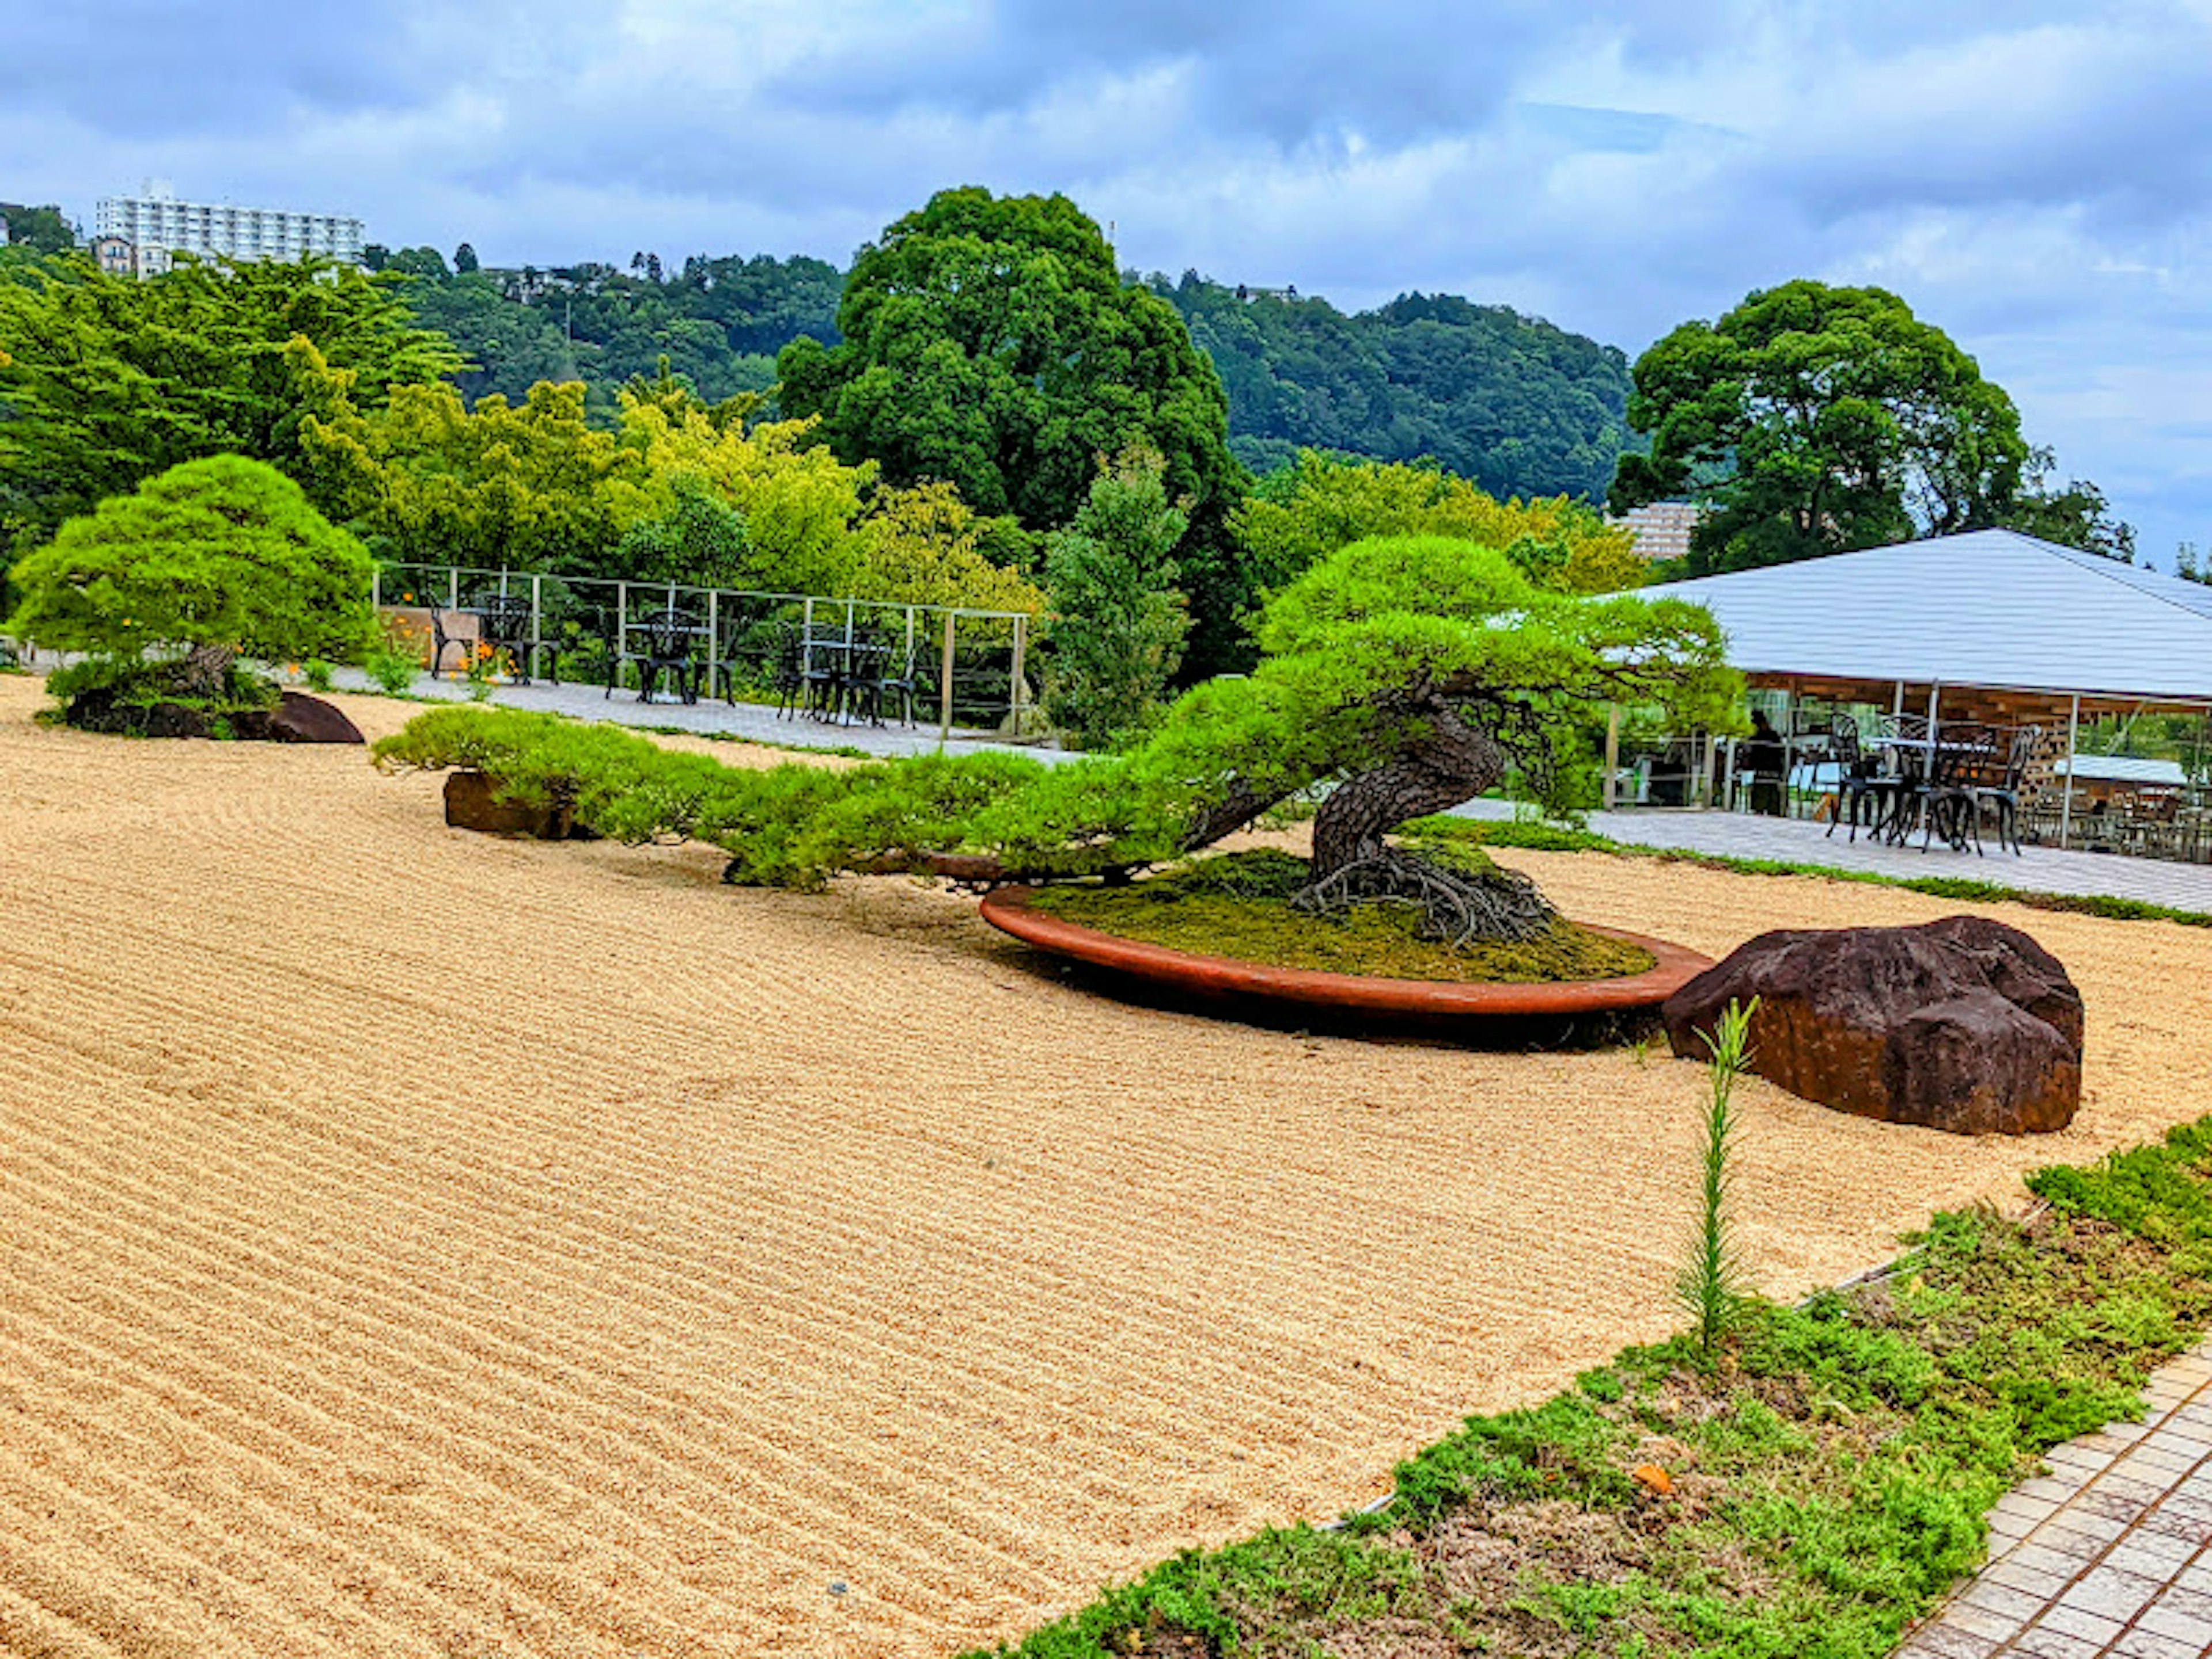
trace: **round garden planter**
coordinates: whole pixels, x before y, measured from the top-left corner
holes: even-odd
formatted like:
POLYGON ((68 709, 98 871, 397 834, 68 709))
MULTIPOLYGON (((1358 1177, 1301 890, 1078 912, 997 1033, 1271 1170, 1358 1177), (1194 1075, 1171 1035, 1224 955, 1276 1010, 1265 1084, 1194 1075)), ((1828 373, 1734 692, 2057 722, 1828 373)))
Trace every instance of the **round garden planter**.
POLYGON ((1032 908, 1036 889, 1012 886, 990 894, 982 901, 981 916, 993 926, 1044 951, 1138 979, 1190 1000, 1275 1006, 1286 1012, 1318 1010, 1366 1018, 1455 1024, 1469 1019, 1508 1022, 1561 1020, 1651 1011, 1711 963, 1711 959, 1674 944, 1617 929, 1578 923, 1589 932, 1641 947, 1656 958, 1653 968, 1633 976, 1571 981, 1490 983, 1414 981, 1274 967, 1234 958, 1200 955, 1126 939, 1066 921, 1032 908))

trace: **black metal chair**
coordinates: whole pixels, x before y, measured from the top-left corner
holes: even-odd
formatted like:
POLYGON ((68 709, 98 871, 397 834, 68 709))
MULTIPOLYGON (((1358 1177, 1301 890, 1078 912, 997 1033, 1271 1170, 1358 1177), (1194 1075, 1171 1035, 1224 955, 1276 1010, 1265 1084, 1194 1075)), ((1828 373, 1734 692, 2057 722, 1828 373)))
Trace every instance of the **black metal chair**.
POLYGON ((1850 831, 1847 839, 1855 844, 1863 805, 1872 809, 1866 825, 1871 836, 1879 836, 1897 805, 1902 781, 1896 774, 1881 771, 1878 757, 1863 744, 1858 723, 1850 715, 1837 713, 1831 720, 1829 749, 1831 763, 1838 768, 1836 807, 1826 835, 1830 836, 1848 812, 1850 831))
POLYGON ((2014 730, 2000 776, 1969 786, 1976 851, 1981 853, 1979 826, 1984 809, 1994 807, 2001 852, 2008 846, 2016 856, 2023 856, 2018 829, 2020 796, 2026 773, 2033 763, 2045 733, 2039 726, 2025 726, 2014 730))
POLYGON ((559 686, 563 659, 597 648, 607 662, 610 695, 620 651, 615 609, 610 606, 571 604, 550 605, 540 621, 540 633, 535 647, 551 685, 559 686))
POLYGON ((1955 722, 1949 726, 1948 735, 1938 726, 1923 801, 1923 830, 1922 852, 1928 851, 1939 833, 1954 850, 1964 852, 1971 836, 1979 853, 1974 798, 1975 786, 1989 780, 2001 747, 2000 734, 1993 726, 1972 722, 1955 722))
POLYGON ((802 701, 807 714, 817 720, 836 720, 844 703, 853 638, 842 627, 835 630, 807 630, 802 633, 799 672, 802 701))

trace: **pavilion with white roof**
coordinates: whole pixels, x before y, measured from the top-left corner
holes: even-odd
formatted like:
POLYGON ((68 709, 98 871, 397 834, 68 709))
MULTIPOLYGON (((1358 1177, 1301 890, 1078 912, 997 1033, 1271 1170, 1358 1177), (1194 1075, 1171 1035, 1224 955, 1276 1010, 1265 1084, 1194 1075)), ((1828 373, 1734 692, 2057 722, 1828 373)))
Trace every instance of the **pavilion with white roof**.
POLYGON ((2068 732, 2063 756, 2072 755, 2082 714, 2212 709, 2212 587, 2005 530, 1986 530, 1652 586, 1639 596, 1687 599, 1709 608, 1726 635, 1729 660, 1755 686, 1781 690, 1790 698, 1874 704, 1998 724, 2040 724, 2068 732))

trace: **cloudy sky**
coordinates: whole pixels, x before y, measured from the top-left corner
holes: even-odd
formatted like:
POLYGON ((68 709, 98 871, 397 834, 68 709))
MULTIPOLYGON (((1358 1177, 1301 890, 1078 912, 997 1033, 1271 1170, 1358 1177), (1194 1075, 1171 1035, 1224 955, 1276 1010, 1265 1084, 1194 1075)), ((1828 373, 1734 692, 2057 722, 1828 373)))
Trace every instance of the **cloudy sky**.
POLYGON ((2020 402, 2030 440, 2056 447, 2063 470, 2100 483, 2162 568, 2179 540, 2212 540, 2212 1, 2069 5, 1856 0, 1553 5, 1375 0, 1365 8, 1297 0, 0 0, 0 199, 55 200, 89 224, 96 198, 162 176, 185 198, 357 213, 386 244, 473 242, 488 263, 626 261, 631 251, 813 252, 841 262, 884 223, 948 184, 1067 192, 1113 230, 1123 264, 1298 288, 1355 308, 1414 288, 1505 302, 1636 351, 1684 318, 1717 316, 1752 289, 1799 276, 1888 286, 1951 334, 2020 402))

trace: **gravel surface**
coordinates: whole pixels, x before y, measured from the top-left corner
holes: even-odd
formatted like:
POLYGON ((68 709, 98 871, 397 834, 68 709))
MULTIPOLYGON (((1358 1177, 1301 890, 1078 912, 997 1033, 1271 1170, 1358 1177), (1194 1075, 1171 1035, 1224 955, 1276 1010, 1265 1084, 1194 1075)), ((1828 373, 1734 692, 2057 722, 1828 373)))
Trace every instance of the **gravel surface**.
MULTIPOLYGON (((0 678, 0 1651, 81 1655, 934 1655, 1018 1633, 1179 1547, 1358 1505, 1386 1488, 1391 1465, 1470 1413, 1532 1400, 1673 1321, 1665 1291, 1690 1212, 1698 1071, 1651 1052, 1519 1056, 1269 1031, 1121 1004, 1071 987, 947 892, 884 878, 810 896, 721 888, 711 850, 504 842, 443 828, 435 777, 380 777, 356 750, 134 742, 36 726, 37 682, 0 678)), ((1749 1254, 1767 1289, 1792 1295, 1876 1262, 1934 1206, 2014 1199, 2021 1170, 2089 1157, 2212 1109, 2212 933, 1999 908, 2067 962, 2088 998, 2087 1103, 2071 1131, 2023 1146, 1860 1122, 1749 1083, 1740 1191, 1749 1254)), ((1582 855, 1507 854, 1571 913, 1721 952, 1767 927, 1923 921, 1958 907, 1901 892, 1582 855)), ((414 712, 404 703, 343 698, 373 737, 414 712)))

